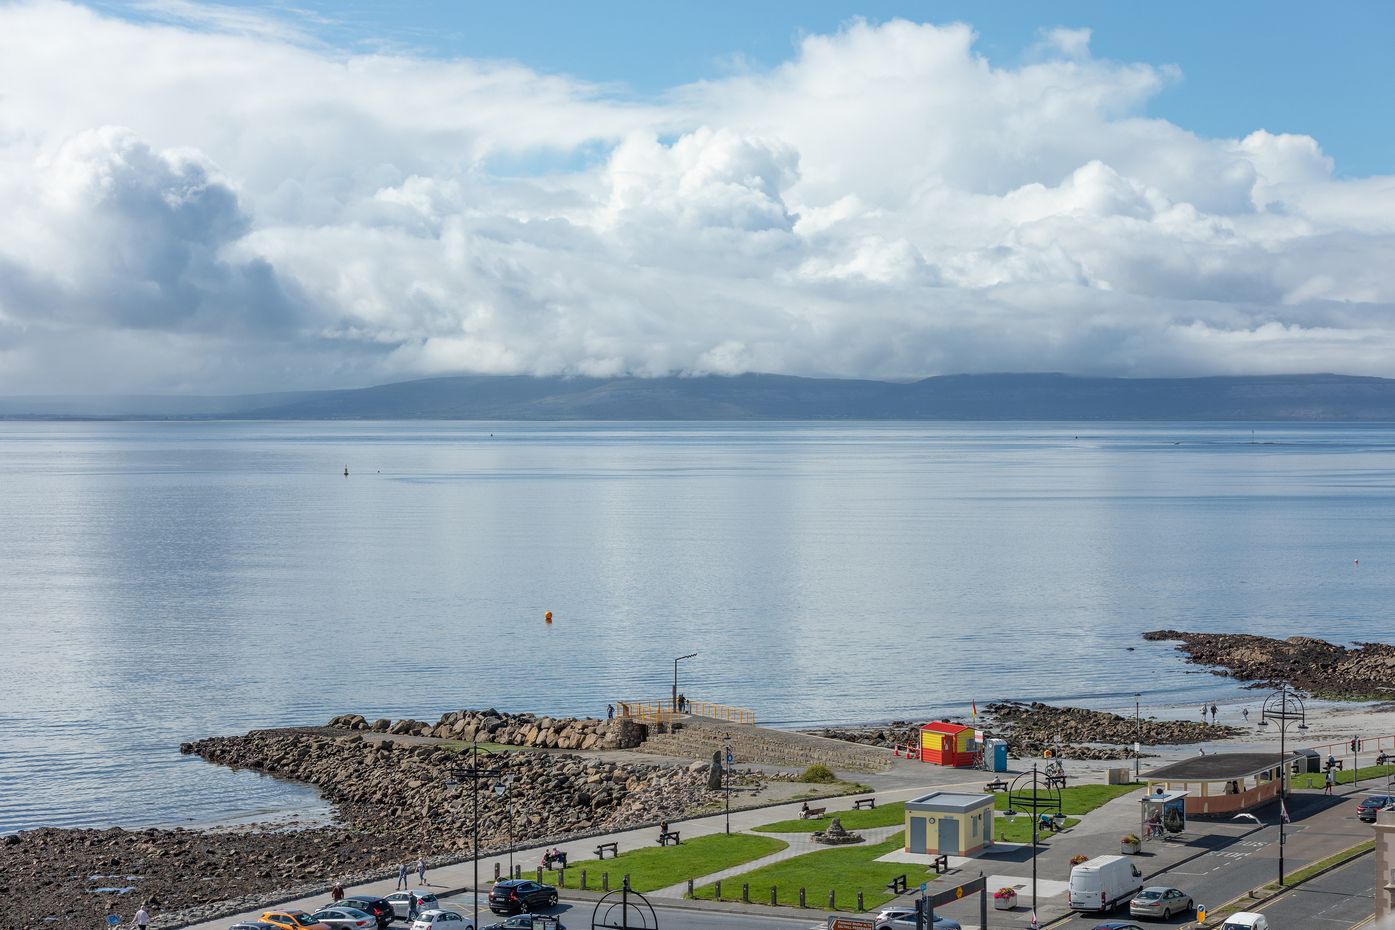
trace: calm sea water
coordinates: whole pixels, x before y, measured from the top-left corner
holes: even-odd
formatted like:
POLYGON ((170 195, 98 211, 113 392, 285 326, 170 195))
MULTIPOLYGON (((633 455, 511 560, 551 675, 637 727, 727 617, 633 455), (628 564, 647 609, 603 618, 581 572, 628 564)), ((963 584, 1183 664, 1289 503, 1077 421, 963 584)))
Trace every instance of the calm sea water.
POLYGON ((1137 634, 1157 627, 1316 634, 1341 640, 1388 639, 1395 550, 1395 428, 1259 426, 1232 424, 928 424, 0 423, 0 827, 211 822, 312 805, 313 792, 264 777, 227 771, 178 754, 179 741, 266 725, 321 722, 340 712, 433 718, 444 710, 483 706, 578 715, 602 713, 608 700, 666 696, 676 655, 698 652, 680 668, 687 696, 753 706, 763 721, 785 724, 923 716, 1002 698, 1034 698, 1130 709, 1136 688, 1153 708, 1232 696, 1234 686, 1181 664, 1169 646, 1141 643, 1137 634))

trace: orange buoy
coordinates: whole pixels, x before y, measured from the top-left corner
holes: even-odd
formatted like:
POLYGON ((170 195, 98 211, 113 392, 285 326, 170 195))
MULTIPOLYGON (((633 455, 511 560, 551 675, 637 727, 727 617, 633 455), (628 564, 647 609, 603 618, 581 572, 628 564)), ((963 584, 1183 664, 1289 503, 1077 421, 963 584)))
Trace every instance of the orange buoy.
POLYGON ((547 624, 551 624, 553 620, 553 616, 551 611, 545 611, 545 621, 547 624))

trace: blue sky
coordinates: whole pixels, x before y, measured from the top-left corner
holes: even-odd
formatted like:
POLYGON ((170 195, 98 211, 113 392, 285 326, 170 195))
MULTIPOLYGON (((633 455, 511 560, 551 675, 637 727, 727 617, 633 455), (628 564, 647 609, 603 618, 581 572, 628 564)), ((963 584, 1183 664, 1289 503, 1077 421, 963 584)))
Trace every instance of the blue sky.
POLYGON ((1013 65, 1029 57, 1043 30, 1059 26, 1091 29, 1095 57, 1179 67, 1183 78, 1149 101, 1148 112, 1208 136, 1243 136, 1256 129, 1316 136, 1343 177, 1390 172, 1395 166, 1395 2, 1363 0, 1326 5, 1288 0, 1205 2, 1126 2, 1122 0, 1083 2, 870 2, 858 4, 812 0, 801 2, 479 2, 475 0, 364 3, 297 0, 283 4, 244 4, 260 11, 309 10, 327 22, 300 21, 326 41, 351 49, 397 44, 441 57, 507 58, 537 70, 616 84, 638 94, 657 94, 690 81, 723 77, 741 62, 768 68, 790 57, 801 34, 834 32, 851 17, 969 23, 980 35, 978 49, 997 65, 1013 65))
POLYGON ((1395 3, 1342 3, 1336 13, 1294 2, 868 3, 336 3, 302 0, 240 6, 181 0, 0 0, 0 234, 0 393, 213 392, 352 386, 457 372, 599 375, 757 372, 902 379, 957 372, 1042 371, 1134 376, 1334 372, 1395 377, 1395 121, 1391 112, 1395 3))

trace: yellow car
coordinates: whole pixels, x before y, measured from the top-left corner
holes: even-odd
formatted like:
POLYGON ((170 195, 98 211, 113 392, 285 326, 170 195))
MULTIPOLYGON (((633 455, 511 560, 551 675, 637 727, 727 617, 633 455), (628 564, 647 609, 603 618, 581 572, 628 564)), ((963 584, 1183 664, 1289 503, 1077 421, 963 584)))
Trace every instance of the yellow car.
POLYGON ((315 920, 310 913, 303 910, 265 911, 258 920, 284 930, 331 930, 330 926, 315 920))

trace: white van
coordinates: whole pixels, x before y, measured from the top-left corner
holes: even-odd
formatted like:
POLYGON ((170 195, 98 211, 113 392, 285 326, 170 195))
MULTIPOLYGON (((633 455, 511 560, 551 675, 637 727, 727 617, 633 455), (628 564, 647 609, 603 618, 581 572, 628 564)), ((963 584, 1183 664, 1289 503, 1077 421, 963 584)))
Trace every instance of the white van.
POLYGON ((1252 912, 1241 912, 1230 915, 1225 921, 1222 930, 1268 930, 1267 918, 1263 914, 1252 912))
POLYGON ((1106 912, 1129 900, 1142 889, 1141 874, 1127 856, 1110 855, 1090 859, 1073 867, 1069 882, 1069 905, 1074 910, 1106 912))

